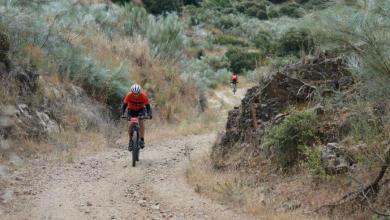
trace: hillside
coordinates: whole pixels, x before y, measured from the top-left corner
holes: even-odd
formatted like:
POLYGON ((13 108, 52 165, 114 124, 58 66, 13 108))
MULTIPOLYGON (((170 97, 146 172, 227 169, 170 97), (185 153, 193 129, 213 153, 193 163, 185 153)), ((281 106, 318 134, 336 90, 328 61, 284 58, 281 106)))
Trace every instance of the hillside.
POLYGON ((390 26, 390 2, 382 0, 151 0, 48 0, 42 1, 0 0, 0 219, 64 219, 252 219, 387 219, 390 213, 390 178, 388 168, 390 161, 390 26), (133 83, 139 83, 150 99, 154 114, 146 129, 146 149, 141 152, 141 159, 136 168, 130 167, 131 155, 125 150, 128 139, 126 122, 119 117, 122 101, 133 83), (230 76, 233 71, 239 75, 238 93, 232 94, 230 86, 230 76))

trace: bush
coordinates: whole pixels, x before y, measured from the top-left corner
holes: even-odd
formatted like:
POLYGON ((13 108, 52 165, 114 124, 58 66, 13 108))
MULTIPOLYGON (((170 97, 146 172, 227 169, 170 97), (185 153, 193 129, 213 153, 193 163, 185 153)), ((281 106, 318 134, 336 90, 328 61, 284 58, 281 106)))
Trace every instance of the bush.
POLYGON ((312 36, 309 31, 305 29, 300 29, 292 28, 283 34, 278 43, 277 48, 277 54, 281 56, 292 55, 299 56, 300 51, 303 51, 307 53, 313 50, 315 45, 314 40, 312 36))
POLYGON ((266 11, 266 3, 264 2, 246 1, 245 1, 236 5, 235 8, 238 12, 245 14, 249 16, 258 18, 259 19, 263 19, 263 20, 268 18, 266 11))
POLYGON ((252 70, 256 68, 257 62, 262 56, 262 54, 258 52, 249 52, 243 49, 233 48, 229 49, 226 53, 226 55, 230 62, 230 66, 232 71, 237 73, 241 73, 246 70, 252 70))
POLYGON ((256 48, 260 49, 264 54, 268 54, 272 48, 274 43, 273 43, 271 34, 269 32, 263 31, 259 31, 254 40, 254 45, 255 43, 256 48))
POLYGON ((161 14, 167 12, 180 11, 183 5, 182 1, 178 0, 143 0, 144 6, 148 11, 149 12, 153 14, 161 14))
POLYGON ((269 19, 274 18, 280 17, 280 15, 279 10, 275 7, 270 7, 267 12, 267 15, 269 19))
POLYGON ((229 81, 230 73, 227 69, 221 69, 215 70, 206 62, 208 61, 205 57, 201 60, 196 59, 188 60, 183 60, 182 65, 185 77, 192 79, 196 79, 193 81, 198 84, 198 86, 204 89, 211 88, 215 88, 219 84, 229 81))
POLYGON ((223 15, 219 17, 218 18, 215 23, 216 26, 222 29, 226 29, 224 30, 230 29, 234 27, 236 27, 240 25, 240 23, 236 20, 234 16, 228 15, 223 15))
MULTIPOLYGON (((180 12, 182 7, 185 5, 199 5, 200 1, 201 0, 143 0, 144 6, 147 11, 153 14, 157 15, 169 12, 180 12)), ((118 3, 122 5, 125 5, 131 2, 131 0, 111 0, 115 3, 118 3)))
POLYGON ((204 60, 209 66, 215 70, 224 69, 228 69, 230 66, 229 61, 226 56, 221 56, 223 57, 205 57, 204 60))
POLYGON ((319 147, 310 147, 305 145, 301 147, 301 150, 305 158, 306 159, 305 164, 311 175, 315 177, 320 177, 325 176, 325 171, 322 166, 321 163, 321 153, 319 147))
POLYGON ((290 0, 267 0, 273 3, 278 4, 283 3, 288 1, 290 0))
POLYGON ((222 45, 226 45, 241 46, 243 47, 248 46, 248 43, 241 39, 235 37, 231 35, 220 35, 215 39, 215 43, 222 45))
POLYGON ((303 16, 303 11, 299 6, 298 4, 294 3, 289 3, 291 4, 287 4, 280 7, 279 12, 281 15, 285 15, 289 17, 298 18, 303 16))
POLYGON ((305 112, 300 112, 294 113, 287 117, 281 124, 277 125, 271 129, 268 133, 265 138, 266 144, 275 155, 275 160, 278 165, 282 168, 289 168, 295 165, 299 161, 305 158, 304 152, 302 150, 304 146, 310 146, 317 141, 319 135, 318 122, 316 115, 312 112, 307 111, 305 112))
POLYGON ((246 10, 246 13, 248 16, 255 17, 261 20, 265 20, 268 19, 268 15, 267 14, 266 9, 260 9, 256 7, 251 7, 246 10))

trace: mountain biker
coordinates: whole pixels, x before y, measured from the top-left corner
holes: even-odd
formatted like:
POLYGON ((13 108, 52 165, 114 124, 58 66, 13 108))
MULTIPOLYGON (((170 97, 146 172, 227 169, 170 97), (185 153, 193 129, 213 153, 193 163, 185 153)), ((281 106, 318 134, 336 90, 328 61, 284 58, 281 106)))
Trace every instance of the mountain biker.
MULTIPOLYGON (((141 92, 142 89, 140 85, 136 84, 135 84, 131 86, 131 90, 126 96, 124 99, 122 107, 122 115, 124 116, 126 109, 127 108, 128 108, 128 112, 129 128, 128 127, 129 141, 128 150, 132 152, 132 123, 130 122, 130 118, 145 115, 145 109, 146 107, 146 112, 150 119, 152 119, 152 110, 150 105, 148 96, 143 92, 141 92)), ((145 144, 144 139, 145 129, 144 125, 143 120, 140 120, 140 140, 141 138, 140 144, 140 148, 144 148, 145 144)))
POLYGON ((231 83, 233 84, 237 84, 238 82, 238 76, 234 71, 231 76, 231 83))

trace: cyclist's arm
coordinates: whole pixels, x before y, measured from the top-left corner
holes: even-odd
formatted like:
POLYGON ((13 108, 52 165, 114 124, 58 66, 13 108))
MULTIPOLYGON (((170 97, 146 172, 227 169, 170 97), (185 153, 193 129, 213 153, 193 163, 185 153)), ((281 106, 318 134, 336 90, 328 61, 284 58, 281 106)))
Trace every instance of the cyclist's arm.
POLYGON ((151 105, 150 104, 147 104, 145 105, 147 113, 149 116, 152 116, 152 112, 151 105))
POLYGON ((122 105, 122 114, 124 114, 126 110, 127 106, 126 102, 125 104, 124 102, 122 105))

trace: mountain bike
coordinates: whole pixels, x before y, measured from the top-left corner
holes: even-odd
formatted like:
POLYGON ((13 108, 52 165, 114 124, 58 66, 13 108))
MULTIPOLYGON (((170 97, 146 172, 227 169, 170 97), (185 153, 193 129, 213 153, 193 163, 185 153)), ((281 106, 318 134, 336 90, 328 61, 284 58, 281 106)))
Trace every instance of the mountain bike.
POLYGON ((150 116, 140 115, 142 116, 135 117, 131 117, 129 120, 131 124, 132 122, 132 132, 131 130, 132 136, 131 142, 132 148, 132 166, 134 167, 136 166, 136 162, 139 161, 140 147, 140 138, 139 134, 140 128, 140 120, 151 119, 150 116))
POLYGON ((232 82, 231 84, 234 95, 235 94, 237 90, 237 83, 239 82, 234 83, 232 82))

